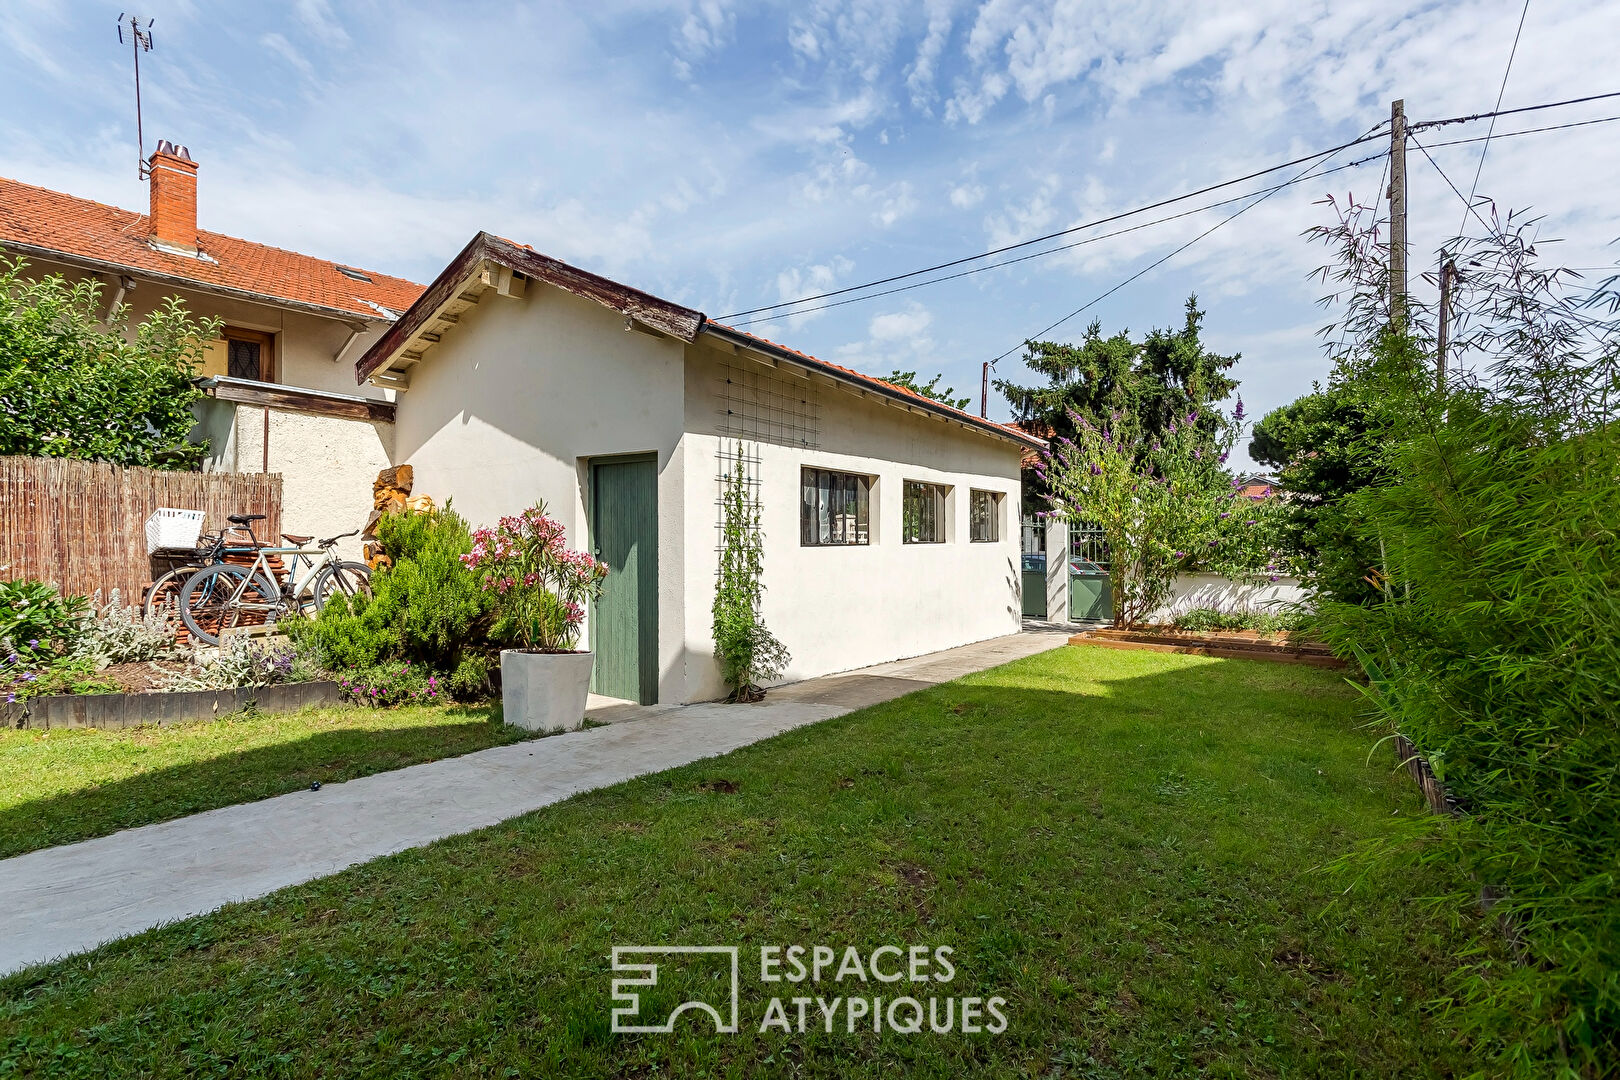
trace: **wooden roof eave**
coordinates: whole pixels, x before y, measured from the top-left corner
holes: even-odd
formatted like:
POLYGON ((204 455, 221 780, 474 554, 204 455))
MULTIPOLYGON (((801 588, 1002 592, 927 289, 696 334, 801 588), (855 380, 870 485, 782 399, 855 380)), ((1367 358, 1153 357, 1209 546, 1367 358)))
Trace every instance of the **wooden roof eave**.
POLYGON ((688 343, 694 342, 704 322, 701 314, 564 263, 481 231, 448 265, 418 299, 356 363, 356 381, 404 387, 409 378, 400 371, 420 361, 427 350, 456 328, 462 316, 488 292, 522 297, 527 280, 539 281, 601 304, 625 315, 633 324, 688 343))

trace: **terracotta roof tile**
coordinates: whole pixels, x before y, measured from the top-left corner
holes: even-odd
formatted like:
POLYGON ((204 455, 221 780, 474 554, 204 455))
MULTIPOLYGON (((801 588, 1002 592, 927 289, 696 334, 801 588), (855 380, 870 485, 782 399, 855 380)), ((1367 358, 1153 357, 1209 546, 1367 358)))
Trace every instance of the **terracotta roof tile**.
POLYGON ((403 279, 352 267, 372 280, 368 283, 346 276, 331 261, 201 230, 197 234, 205 259, 159 251, 149 245, 147 216, 0 177, 0 250, 13 243, 112 264, 134 273, 156 273, 281 300, 339 310, 370 318, 382 316, 373 303, 395 314, 411 306, 424 287, 403 279))

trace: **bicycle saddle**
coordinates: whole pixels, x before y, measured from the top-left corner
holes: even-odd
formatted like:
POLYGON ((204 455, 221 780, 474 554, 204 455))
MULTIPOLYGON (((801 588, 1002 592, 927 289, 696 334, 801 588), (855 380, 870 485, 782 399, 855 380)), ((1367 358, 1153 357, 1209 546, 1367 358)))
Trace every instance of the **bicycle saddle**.
POLYGON ((307 535, 300 535, 283 533, 282 538, 291 544, 301 546, 309 543, 314 537, 307 535))
POLYGON ((268 515, 245 515, 237 514, 227 516, 227 520, 233 523, 243 525, 247 524, 253 521, 262 520, 268 515))

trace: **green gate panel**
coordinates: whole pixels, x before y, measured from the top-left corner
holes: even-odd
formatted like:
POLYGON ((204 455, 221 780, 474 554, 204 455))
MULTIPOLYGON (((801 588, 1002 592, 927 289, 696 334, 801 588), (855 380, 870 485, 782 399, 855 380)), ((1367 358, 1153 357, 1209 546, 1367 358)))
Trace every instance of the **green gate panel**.
POLYGON ((591 689, 599 694, 651 704, 656 701, 658 678, 657 619, 657 474, 654 456, 594 461, 591 466, 591 530, 594 553, 610 567, 600 598, 593 605, 590 623, 590 646, 595 655, 591 689))
POLYGON ((1070 579, 1069 600, 1070 621, 1076 622, 1089 621, 1106 621, 1112 619, 1111 582, 1105 574, 1081 574, 1071 573, 1070 579))
POLYGON ((1044 571, 1024 570, 1022 574, 1022 614, 1026 617, 1042 619, 1047 618, 1047 607, 1046 584, 1044 571))

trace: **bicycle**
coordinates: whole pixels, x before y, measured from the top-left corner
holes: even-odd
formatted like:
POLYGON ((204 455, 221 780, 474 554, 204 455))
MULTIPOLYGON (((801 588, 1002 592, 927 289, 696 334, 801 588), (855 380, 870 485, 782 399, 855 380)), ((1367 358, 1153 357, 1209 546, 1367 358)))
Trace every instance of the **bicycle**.
MULTIPOLYGON (((201 535, 196 548, 188 553, 189 559, 163 573, 144 589, 139 613, 143 619, 154 610, 168 609, 172 620, 179 623, 178 603, 181 589, 189 577, 208 566, 226 562, 228 555, 254 552, 258 546, 256 540, 229 542, 225 531, 218 533, 201 535)), ((170 558, 180 555, 178 551, 170 553, 170 558)))
POLYGON ((247 529, 257 555, 250 567, 220 561, 196 571, 187 578, 179 593, 180 616, 194 640, 216 646, 226 631, 259 622, 272 623, 287 613, 318 614, 338 592, 350 597, 370 594, 369 569, 364 564, 340 559, 335 550, 338 540, 358 534, 358 529, 310 544, 313 537, 282 534, 291 546, 258 547, 250 522, 263 519, 265 515, 230 515, 227 520, 247 529), (292 556, 283 581, 279 579, 269 563, 269 556, 292 556))

